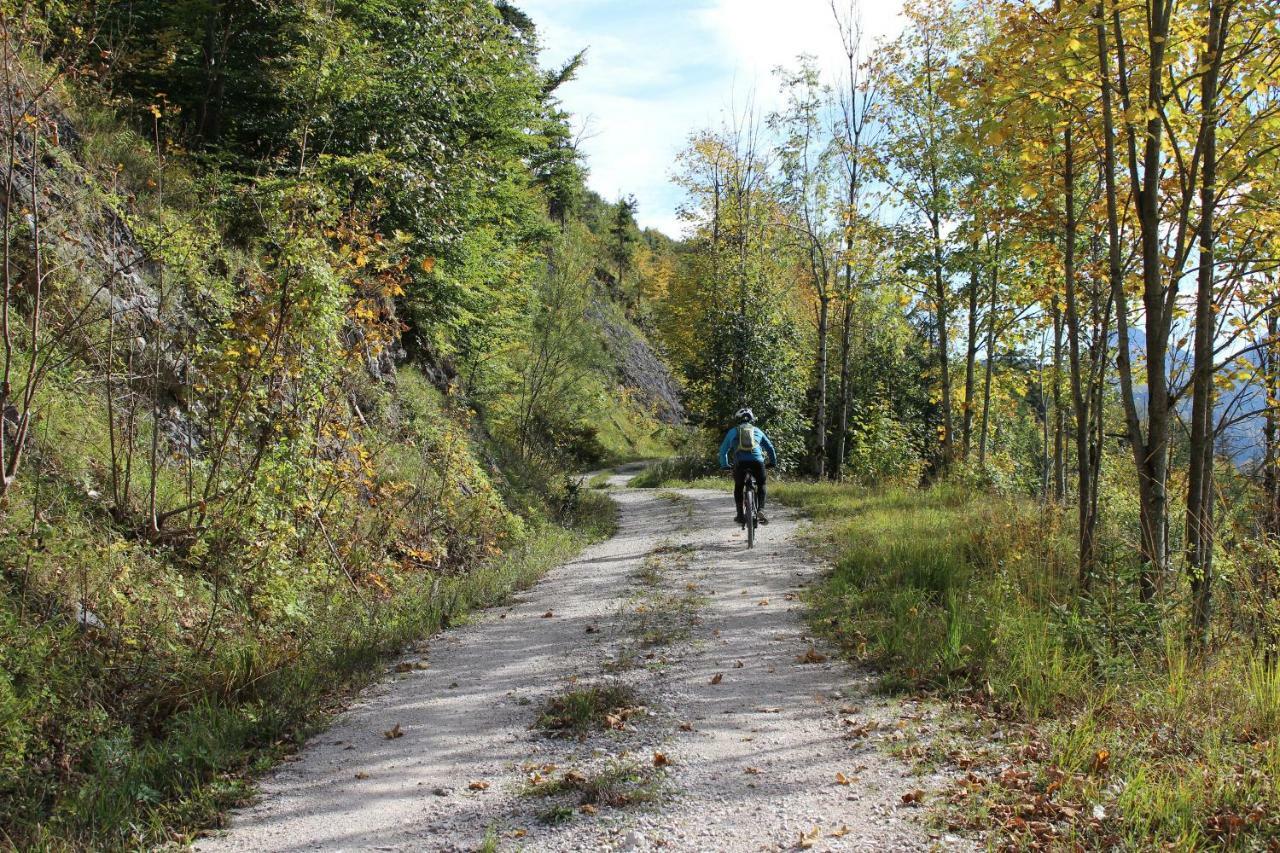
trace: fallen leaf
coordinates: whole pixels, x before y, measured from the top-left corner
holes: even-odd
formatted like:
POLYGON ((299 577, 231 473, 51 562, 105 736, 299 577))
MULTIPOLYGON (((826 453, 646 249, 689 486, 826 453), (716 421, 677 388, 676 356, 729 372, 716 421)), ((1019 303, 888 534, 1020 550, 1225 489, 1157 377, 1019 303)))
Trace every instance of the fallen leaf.
POLYGON ((797 846, 802 849, 811 849, 821 838, 821 827, 815 826, 808 833, 802 832, 797 842, 797 846))
POLYGON ((758 775, 762 772, 759 768, 752 766, 748 766, 744 768, 744 772, 754 775, 758 775))
POLYGON ((743 668, 744 664, 742 660, 737 660, 734 664, 734 668, 743 668))
POLYGON ((842 824, 840 828, 832 831, 829 835, 829 837, 838 838, 843 837, 849 833, 850 831, 847 825, 842 824))
POLYGON ((758 606, 765 606, 769 605, 769 600, 767 599, 763 599, 758 602, 758 606))
POLYGON ((846 775, 841 772, 837 772, 835 775, 835 780, 838 785, 846 786, 850 784, 850 779, 846 775))
POLYGON ((591 815, 595 815, 598 813, 598 809, 594 805, 590 804, 584 804, 580 807, 580 811, 584 814, 591 815))
POLYGON ((1091 772, 1096 773, 1106 769, 1109 764, 1110 754, 1109 750, 1105 749, 1099 749, 1094 756, 1091 767, 1091 772))
POLYGON ((587 780, 585 776, 576 771, 570 770, 563 775, 562 780, 564 782, 572 785, 585 783, 587 780))
POLYGON ((356 779, 360 779, 361 780, 370 778, 370 774, 363 772, 356 772, 354 775, 356 779))
POLYGON ((709 684, 716 685, 720 684, 723 678, 723 673, 716 673, 710 680, 709 684))
POLYGON ((652 760, 653 766, 657 767, 668 766, 671 762, 662 752, 654 752, 652 760))
POLYGON ((679 731, 691 732, 694 731, 694 725, 690 722, 684 722, 679 725, 679 731))
POLYGON ((925 792, 921 789, 914 789, 903 794, 900 801, 904 804, 918 804, 922 802, 925 792))
POLYGON ((815 647, 810 645, 805 654, 797 657, 797 662, 804 664, 813 664, 825 662, 828 658, 817 651, 815 647))
POLYGON ((595 633, 599 633, 600 629, 597 625, 587 625, 584 632, 590 634, 595 633))
POLYGON ((391 729, 384 731, 384 737, 387 739, 396 739, 402 737, 404 733, 399 723, 396 723, 391 729))
POLYGON ((486 781, 479 780, 470 782, 468 786, 469 790, 478 791, 486 790, 490 787, 490 783, 486 781))
POLYGON ((541 618, 552 618, 554 615, 553 611, 549 610, 547 612, 543 614, 541 618))
POLYGON ((414 668, 414 664, 407 662, 401 662, 394 667, 394 671, 398 673, 404 673, 412 671, 414 668))
POLYGON ((524 837, 528 834, 526 829, 515 829, 510 835, 515 838, 520 838, 524 837))

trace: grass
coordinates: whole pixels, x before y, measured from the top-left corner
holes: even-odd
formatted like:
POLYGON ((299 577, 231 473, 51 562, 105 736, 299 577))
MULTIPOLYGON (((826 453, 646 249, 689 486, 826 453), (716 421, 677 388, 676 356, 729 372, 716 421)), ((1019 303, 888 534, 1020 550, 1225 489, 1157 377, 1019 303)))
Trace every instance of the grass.
MULTIPOLYGON (((838 644, 849 657, 878 668, 886 689, 945 696, 976 722, 955 724, 945 755, 979 756, 962 763, 970 777, 950 791, 940 819, 954 827, 996 832, 992 843, 1000 847, 1227 849, 1262 849, 1280 840, 1280 669, 1255 655, 1247 644, 1228 644, 1206 659, 1188 658, 1181 637, 1152 614, 1125 606, 1132 590, 1102 583, 1087 601, 1074 593, 1072 536, 1054 509, 951 487, 874 491, 828 484, 780 483, 772 493, 816 520, 815 546, 830 556, 834 569, 809 595, 814 628, 838 644)), ((1109 566, 1110 574, 1123 576, 1124 566, 1109 566)))
MULTIPOLYGON (((417 593, 406 593, 356 630, 354 625, 336 624, 327 643, 314 645, 288 667, 261 674, 250 688, 222 697, 210 696, 168 717, 162 730, 133 738, 123 729, 102 728, 95 734, 85 773, 67 780, 49 818, 27 824, 25 847, 37 849, 134 848, 162 838, 183 839, 182 828, 213 824, 221 811, 245 799, 251 776, 302 745, 340 706, 340 700, 381 673, 381 664, 409 642, 444 627, 473 609, 500 601, 574 553, 582 539, 567 533, 550 531, 465 575, 425 581, 417 593)), ((251 648, 243 648, 243 664, 226 657, 208 663, 211 669, 238 665, 248 671, 257 669, 251 648)), ((76 666, 63 666, 64 673, 45 673, 52 689, 62 689, 58 681, 75 675, 76 666)), ((9 614, 0 612, 0 633, 6 646, 11 640, 9 614)), ((63 724, 94 725, 92 718, 71 716, 63 724)), ((13 777, 16 783, 38 784, 40 778, 29 774, 13 777)), ((23 791, 9 802, 29 801, 38 791, 23 791)))
MULTIPOLYGON (((663 544, 647 556, 632 577, 637 586, 624 612, 629 640, 619 649, 615 658, 606 664, 607 669, 618 671, 636 666, 644 659, 652 659, 654 655, 645 651, 686 641, 690 638, 700 610, 707 605, 707 600, 694 583, 688 581, 677 589, 670 584, 672 571, 680 572, 688 567, 692 546, 663 544)), ((682 501, 682 496, 672 495, 682 501)))
MULTIPOLYGON (((662 798, 665 774, 661 769, 626 760, 611 759, 601 768, 588 774, 571 770, 556 779, 529 786, 524 790, 528 795, 550 797, 572 794, 580 805, 603 806, 617 808, 656 802, 662 798)), ((550 808, 549 812, 569 807, 562 804, 550 808)))
POLYGON ((619 728, 628 716, 636 710, 641 704, 633 688, 620 683, 607 683, 571 690, 553 697, 546 702, 538 715, 535 727, 561 737, 584 736, 592 732, 619 728))
POLYGON ((701 486, 703 482, 709 479, 720 485, 720 480, 714 477, 716 470, 713 459, 709 456, 697 454, 666 458, 648 467, 633 478, 628 485, 634 488, 653 488, 701 486))

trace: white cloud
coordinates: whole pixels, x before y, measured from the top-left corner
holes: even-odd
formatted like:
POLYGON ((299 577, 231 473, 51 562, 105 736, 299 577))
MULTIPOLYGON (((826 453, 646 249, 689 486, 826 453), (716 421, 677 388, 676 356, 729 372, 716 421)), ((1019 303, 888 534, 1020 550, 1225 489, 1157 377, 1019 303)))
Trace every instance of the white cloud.
MULTIPOLYGON (((845 64, 829 0, 647 0, 517 0, 537 23, 545 46, 544 60, 549 66, 563 61, 585 46, 588 50, 587 66, 561 92, 565 105, 588 130, 583 146, 590 172, 590 187, 608 199, 632 192, 638 199, 641 222, 677 236, 680 227, 675 212, 682 196, 669 180, 676 156, 692 132, 715 123, 736 97, 740 103, 753 88, 757 106, 766 110, 778 102, 772 70, 779 65, 792 65, 799 54, 810 53, 833 75, 845 64)), ((896 32, 901 0, 890 0, 876 5, 864 4, 863 17, 868 39, 896 32)))

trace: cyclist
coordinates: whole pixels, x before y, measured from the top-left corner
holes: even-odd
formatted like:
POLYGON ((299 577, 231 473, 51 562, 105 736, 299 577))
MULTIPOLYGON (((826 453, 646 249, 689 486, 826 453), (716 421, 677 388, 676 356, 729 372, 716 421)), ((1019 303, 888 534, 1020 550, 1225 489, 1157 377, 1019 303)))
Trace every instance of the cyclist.
POLYGON ((755 417, 751 409, 744 407, 736 413, 737 425, 731 428, 725 436, 719 450, 719 462, 722 469, 732 468, 735 483, 734 494, 737 511, 736 524, 746 524, 743 505, 745 478, 750 471, 757 485, 757 522, 762 525, 769 523, 761 511, 765 503, 766 487, 765 454, 771 467, 777 463, 776 451, 770 440, 764 432, 753 424, 755 417), (731 454, 734 461, 730 465, 731 454))

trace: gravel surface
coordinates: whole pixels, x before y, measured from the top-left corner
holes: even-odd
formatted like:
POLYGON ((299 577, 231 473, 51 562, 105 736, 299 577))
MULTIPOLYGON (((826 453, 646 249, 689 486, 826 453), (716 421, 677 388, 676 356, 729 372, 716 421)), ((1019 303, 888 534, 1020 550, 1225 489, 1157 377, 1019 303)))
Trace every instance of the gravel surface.
POLYGON ((944 780, 919 776, 884 750, 914 710, 873 695, 871 675, 826 659, 821 643, 812 648, 796 593, 821 570, 797 543, 798 519, 775 507, 752 552, 731 520, 732 501, 725 493, 692 490, 668 492, 622 488, 611 492, 621 507, 619 534, 554 571, 520 598, 436 637, 402 661, 396 670, 294 758, 262 780, 260 801, 231 816, 230 830, 198 842, 197 851, 326 850, 475 850, 487 841, 502 850, 877 850, 971 849, 963 839, 928 833, 919 807, 902 801, 907 792, 923 788, 926 799, 944 780), (622 730, 603 730, 583 738, 553 738, 533 727, 545 701, 559 693, 597 684, 626 684, 638 696, 622 730), (578 793, 538 794, 567 773, 586 780, 620 768, 633 768, 633 782, 610 790, 623 805, 582 806, 578 793))

